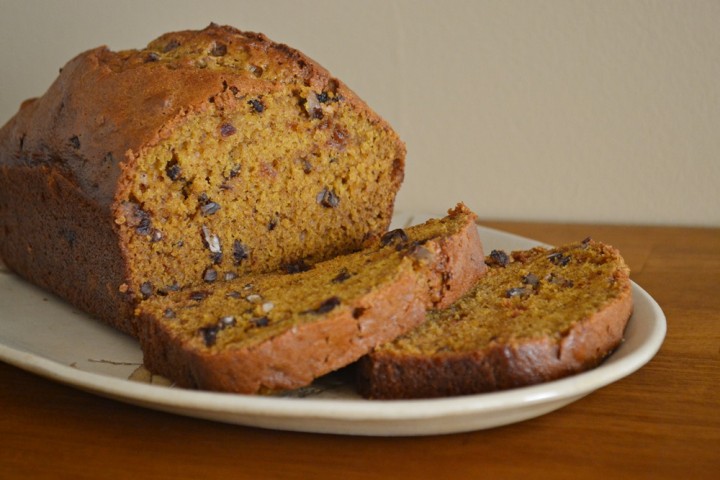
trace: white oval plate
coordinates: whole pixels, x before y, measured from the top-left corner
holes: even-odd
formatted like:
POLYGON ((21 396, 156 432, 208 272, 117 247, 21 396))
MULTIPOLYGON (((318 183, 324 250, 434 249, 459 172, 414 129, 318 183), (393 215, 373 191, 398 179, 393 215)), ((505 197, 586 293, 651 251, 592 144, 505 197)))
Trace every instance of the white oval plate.
MULTIPOLYGON (((656 301, 633 282, 634 311, 625 333, 625 341, 603 364, 593 370, 556 381, 506 391, 438 399, 383 401, 361 399, 342 376, 325 378, 314 387, 283 397, 254 396, 189 390, 133 380, 142 363, 142 354, 136 341, 96 321, 49 294, 25 282, 9 272, 0 263, 0 360, 47 378, 102 396, 153 409, 229 423, 275 429, 355 435, 397 436, 443 434, 491 428, 533 418, 560 408, 634 372, 647 363, 659 350, 666 332, 665 316, 656 301)), ((479 226, 486 252, 492 249, 524 249, 539 245, 536 241, 479 226)), ((393 225, 400 226, 423 221, 427 216, 398 215, 393 225)))

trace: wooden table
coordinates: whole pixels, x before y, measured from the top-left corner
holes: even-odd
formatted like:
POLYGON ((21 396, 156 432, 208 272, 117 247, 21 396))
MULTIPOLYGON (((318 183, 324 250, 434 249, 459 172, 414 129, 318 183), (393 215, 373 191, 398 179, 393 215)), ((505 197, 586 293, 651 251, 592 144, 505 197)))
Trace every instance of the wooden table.
POLYGON ((619 247, 632 269, 632 277, 658 301, 668 318, 667 338, 656 358, 638 372, 556 412, 529 421, 495 429, 455 435, 412 438, 368 438, 282 432, 241 427, 156 412, 100 398, 52 382, 0 363, 0 478, 264 478, 352 479, 366 477, 403 479, 440 478, 679 478, 683 479, 720 478, 720 229, 708 229, 486 222, 490 226, 554 244, 581 239, 589 235, 619 247))

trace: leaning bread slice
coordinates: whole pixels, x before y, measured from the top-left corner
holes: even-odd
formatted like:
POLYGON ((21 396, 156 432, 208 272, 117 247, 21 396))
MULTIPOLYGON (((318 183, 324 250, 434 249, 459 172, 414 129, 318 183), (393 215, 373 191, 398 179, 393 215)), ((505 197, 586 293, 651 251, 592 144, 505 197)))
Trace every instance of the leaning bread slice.
POLYGON ((475 287, 449 308, 433 312, 424 324, 392 342, 380 346, 359 362, 358 378, 360 393, 371 398, 422 398, 475 393, 512 388, 560 378, 589 369, 597 365, 619 345, 632 310, 631 285, 628 268, 617 250, 607 245, 588 240, 553 249, 537 248, 508 255, 500 251, 493 251, 486 261, 491 267, 475 287))
POLYGON ((305 271, 240 277, 194 289, 172 292, 164 297, 155 296, 142 303, 138 310, 141 329, 140 340, 147 369, 171 379, 179 386, 245 393, 265 393, 304 386, 317 377, 353 362, 379 344, 389 341, 421 323, 426 317, 426 309, 446 307, 471 287, 486 268, 476 225, 476 216, 460 204, 447 217, 403 230, 393 230, 361 251, 322 262, 305 271))

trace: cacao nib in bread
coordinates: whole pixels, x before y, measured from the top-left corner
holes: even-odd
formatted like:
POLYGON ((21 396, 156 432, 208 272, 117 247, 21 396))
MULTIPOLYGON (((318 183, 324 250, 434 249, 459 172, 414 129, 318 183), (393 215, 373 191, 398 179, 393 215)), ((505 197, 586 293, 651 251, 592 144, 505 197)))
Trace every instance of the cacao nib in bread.
POLYGON ((0 129, 0 257, 15 272, 124 331, 138 334, 132 313, 138 301, 194 284, 301 263, 307 264, 358 249, 367 238, 384 234, 390 221, 395 195, 403 178, 405 147, 389 126, 342 83, 311 59, 288 46, 272 42, 263 35, 212 24, 203 30, 168 33, 151 42, 145 49, 114 52, 102 47, 82 53, 67 63, 44 96, 25 101, 17 114, 0 129))
POLYGON ((394 230, 358 252, 318 263, 302 272, 246 275, 206 287, 199 286, 148 298, 137 308, 141 319, 140 339, 146 368, 173 380, 178 386, 245 393, 263 393, 306 386, 315 378, 353 362, 376 345, 390 340, 422 322, 427 309, 447 306, 462 295, 485 271, 483 252, 473 214, 460 204, 447 217, 403 230, 394 230))
POLYGON ((588 240, 553 249, 537 248, 508 255, 503 252, 491 252, 486 261, 491 267, 473 289, 447 309, 432 312, 427 322, 407 334, 377 348, 359 362, 358 375, 359 390, 367 397, 383 399, 436 397, 477 393, 523 386, 560 378, 589 369, 597 365, 619 345, 632 310, 631 285, 628 268, 617 250, 602 243, 588 240))

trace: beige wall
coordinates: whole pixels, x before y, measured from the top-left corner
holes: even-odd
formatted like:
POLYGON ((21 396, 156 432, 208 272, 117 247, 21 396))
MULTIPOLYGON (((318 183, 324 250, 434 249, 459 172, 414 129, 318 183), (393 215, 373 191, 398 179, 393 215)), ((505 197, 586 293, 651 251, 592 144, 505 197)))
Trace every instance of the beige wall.
POLYGON ((0 123, 6 122, 25 98, 43 93, 61 66, 78 52, 104 43, 114 49, 140 47, 164 31, 203 27, 211 21, 263 32, 312 56, 343 80, 394 125, 408 145, 407 177, 396 206, 404 211, 441 212, 461 199, 486 218, 720 226, 720 0, 614 1, 290 1, 52 1, 0 0, 0 123))

